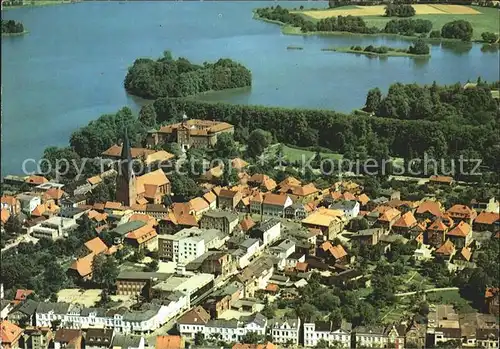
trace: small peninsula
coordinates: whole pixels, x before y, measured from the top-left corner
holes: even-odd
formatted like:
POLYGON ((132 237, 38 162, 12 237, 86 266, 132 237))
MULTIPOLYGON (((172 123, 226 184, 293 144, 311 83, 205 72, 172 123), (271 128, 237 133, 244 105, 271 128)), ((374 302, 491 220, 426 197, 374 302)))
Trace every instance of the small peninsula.
POLYGON ((165 51, 162 57, 156 60, 145 58, 136 59, 133 65, 129 69, 124 82, 125 89, 131 94, 148 99, 155 99, 161 97, 186 97, 206 92, 245 87, 251 86, 252 78, 250 70, 241 64, 226 58, 220 59, 214 63, 205 62, 201 65, 197 65, 184 58, 174 59, 169 51, 165 51))
POLYGON ((24 28, 23 24, 19 22, 12 20, 1 20, 1 28, 2 36, 6 36, 21 35, 27 33, 24 28))
POLYGON ((369 45, 365 47, 357 46, 333 48, 327 48, 321 50, 325 51, 330 51, 346 53, 362 54, 372 56, 383 56, 406 57, 429 57, 430 50, 429 47, 423 40, 419 39, 413 44, 415 45, 410 45, 408 49, 395 48, 384 46, 377 47, 372 45, 369 45))

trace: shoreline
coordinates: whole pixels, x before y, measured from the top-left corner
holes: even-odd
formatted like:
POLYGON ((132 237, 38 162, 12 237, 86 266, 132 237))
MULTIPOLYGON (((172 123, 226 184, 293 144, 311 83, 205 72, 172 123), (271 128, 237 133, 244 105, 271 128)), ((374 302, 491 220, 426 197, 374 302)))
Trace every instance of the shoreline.
POLYGON ((25 30, 25 31, 18 33, 2 33, 1 37, 10 37, 21 36, 25 35, 29 33, 29 31, 25 30))
POLYGON ((67 4, 72 4, 77 3, 82 1, 80 0, 52 0, 50 1, 35 1, 35 3, 31 3, 31 2, 21 6, 15 5, 17 6, 3 6, 2 10, 4 11, 17 9, 26 8, 31 8, 42 7, 58 5, 67 4))
POLYGON ((360 33, 336 31, 328 32, 322 31, 302 32, 301 28, 292 26, 288 24, 276 20, 272 20, 258 16, 254 10, 253 13, 253 19, 269 23, 280 25, 280 30, 283 35, 310 36, 316 35, 319 36, 357 36, 380 37, 396 38, 402 40, 409 41, 413 41, 417 39, 421 39, 427 43, 432 44, 440 44, 443 42, 449 42, 458 44, 481 43, 486 43, 480 40, 472 40, 468 42, 465 42, 459 39, 445 38, 431 38, 429 37, 421 38, 417 36, 407 36, 399 34, 385 33, 360 33))
POLYGON ((380 53, 363 51, 359 51, 344 47, 339 47, 337 48, 334 47, 330 48, 325 48, 320 50, 327 52, 335 52, 344 53, 359 54, 368 56, 391 57, 398 57, 421 58, 430 58, 430 54, 423 55, 413 54, 405 52, 401 52, 393 50, 390 50, 386 53, 380 53))

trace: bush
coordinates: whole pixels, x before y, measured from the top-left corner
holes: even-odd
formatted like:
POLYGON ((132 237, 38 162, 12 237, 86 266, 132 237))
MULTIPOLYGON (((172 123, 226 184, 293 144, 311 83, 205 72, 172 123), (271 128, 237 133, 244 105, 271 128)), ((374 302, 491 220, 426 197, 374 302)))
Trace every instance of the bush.
POLYGON ((468 21, 462 20, 455 20, 444 25, 441 30, 441 36, 445 38, 459 39, 463 41, 470 41, 472 37, 473 31, 472 25, 468 21))
POLYGON ((489 43, 494 43, 498 41, 498 37, 495 33, 487 32, 483 32, 481 35, 483 41, 489 43))
POLYGON ((441 38, 441 31, 437 30, 434 30, 430 32, 429 37, 432 38, 441 38))
POLYGON ((414 45, 410 45, 408 52, 412 54, 423 55, 429 54, 430 51, 429 46, 421 39, 419 39, 415 41, 414 45))
POLYGON ((415 15, 416 13, 415 9, 411 5, 407 4, 390 4, 385 7, 385 15, 388 17, 410 17, 415 15))
POLYGON ((387 22, 385 27, 383 31, 387 33, 399 34, 404 35, 411 36, 417 33, 429 33, 432 29, 432 22, 428 20, 416 19, 417 20, 409 19, 401 19, 399 20, 391 20, 387 22))

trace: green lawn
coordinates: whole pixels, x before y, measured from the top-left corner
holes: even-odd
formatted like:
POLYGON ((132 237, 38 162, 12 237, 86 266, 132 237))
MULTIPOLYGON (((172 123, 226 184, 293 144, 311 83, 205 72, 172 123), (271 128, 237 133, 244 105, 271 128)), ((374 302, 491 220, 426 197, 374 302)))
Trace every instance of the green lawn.
POLYGON ((452 290, 453 291, 432 292, 426 294, 426 298, 427 302, 437 304, 452 304, 456 306, 460 311, 465 312, 469 312, 473 310, 469 303, 466 299, 462 298, 458 291, 452 290))
MULTIPOLYGON (((288 147, 289 146, 284 145, 283 150, 284 155, 288 161, 293 162, 298 161, 302 161, 302 157, 304 154, 306 161, 310 158, 315 156, 316 152, 309 150, 300 149, 288 147)), ((337 160, 342 158, 341 154, 330 152, 320 152, 322 158, 328 158, 337 160)))
MULTIPOLYGON (((500 20, 499 19, 499 10, 495 8, 480 7, 476 6, 470 6, 482 14, 471 15, 457 14, 435 14, 417 15, 410 18, 415 19, 423 19, 431 21, 433 24, 433 30, 441 29, 444 24, 456 20, 460 20, 460 19, 468 21, 472 24, 474 32, 473 33, 473 40, 481 40, 481 33, 486 32, 490 32, 499 33, 500 20)), ((364 16, 363 18, 368 26, 374 26, 378 28, 384 28, 386 23, 392 18, 382 16, 364 16)), ((284 26, 282 30, 284 34, 301 34, 300 28, 295 28, 288 26, 284 26)), ((310 20, 316 22, 317 20, 305 15, 310 20)), ((330 33, 318 33, 321 34, 332 34, 330 33)), ((309 34, 319 34, 313 32, 309 34)))
MULTIPOLYGON (((456 20, 465 20, 471 23, 474 31, 473 34, 473 40, 481 40, 481 33, 486 32, 490 32, 499 33, 499 10, 494 8, 479 7, 471 6, 476 10, 482 14, 470 15, 440 14, 417 15, 411 18, 414 19, 422 19, 431 21, 433 24, 433 30, 441 29, 444 24, 456 20)), ((391 19, 381 16, 367 16, 363 18, 369 26, 375 26, 379 28, 384 28, 386 23, 391 19)))

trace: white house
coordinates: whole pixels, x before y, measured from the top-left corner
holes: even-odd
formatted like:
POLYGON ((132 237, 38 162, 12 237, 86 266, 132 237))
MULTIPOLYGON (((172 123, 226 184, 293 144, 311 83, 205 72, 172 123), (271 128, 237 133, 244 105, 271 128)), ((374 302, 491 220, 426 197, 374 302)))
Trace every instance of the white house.
POLYGON ((140 310, 128 310, 124 308, 115 309, 93 308, 83 308, 79 306, 65 303, 40 303, 37 308, 35 321, 37 326, 50 327, 53 320, 60 320, 62 327, 74 329, 103 328, 111 328, 118 332, 126 333, 137 332, 145 332, 154 331, 176 316, 183 311, 188 308, 188 295, 179 295, 176 293, 171 295, 171 299, 165 300, 160 303, 151 304, 153 303, 144 304, 140 310))
POLYGON ((242 269, 249 265, 251 261, 257 254, 260 250, 261 241, 259 239, 255 239, 249 238, 240 243, 239 248, 232 252, 233 259, 237 261, 238 268, 242 269))
POLYGON ((360 211, 360 206, 359 202, 352 200, 344 200, 342 201, 336 202, 329 206, 330 209, 342 210, 344 212, 344 216, 349 220, 358 216, 360 211))
POLYGON ((41 200, 40 196, 32 195, 22 193, 24 194, 20 194, 15 197, 19 200, 21 207, 21 209, 24 213, 29 214, 33 211, 34 211, 37 206, 41 204, 41 200))
POLYGON ((263 198, 262 205, 262 214, 268 216, 280 217, 284 217, 285 213, 285 209, 293 204, 292 199, 287 195, 278 194, 270 193, 266 193, 263 198))
POLYGON ((241 317, 240 319, 222 320, 210 320, 210 315, 202 308, 198 306, 189 311, 177 320, 177 327, 182 337, 193 338, 197 332, 203 333, 206 338, 214 338, 216 337, 228 342, 235 342, 239 341, 249 332, 254 332, 260 335, 265 335, 267 326, 267 319, 259 313, 246 317, 241 317))
POLYGON ((276 245, 271 247, 270 250, 271 254, 278 259, 278 264, 277 262, 278 269, 284 269, 284 268, 287 264, 286 262, 288 257, 295 252, 295 245, 296 245, 294 241, 289 239, 287 239, 282 241, 276 245))
POLYGON ((360 326, 355 328, 354 332, 355 336, 356 347, 364 347, 373 348, 371 347, 380 348, 384 348, 388 342, 388 338, 385 332, 385 328, 382 326, 360 326))
POLYGON ((297 345, 299 344, 300 322, 300 318, 287 319, 273 319, 269 321, 270 333, 272 337, 272 343, 283 344, 288 343, 297 345))
POLYGON ((257 224, 251 229, 250 233, 250 237, 259 239, 263 242, 262 249, 267 246, 271 244, 280 238, 281 234, 281 223, 278 219, 272 218, 257 224))
POLYGON ((319 340, 324 340, 331 346, 335 343, 341 342, 344 348, 351 348, 351 334, 352 324, 345 322, 338 328, 334 328, 332 322, 317 322, 313 323, 304 323, 304 347, 315 347, 318 343, 319 340))

